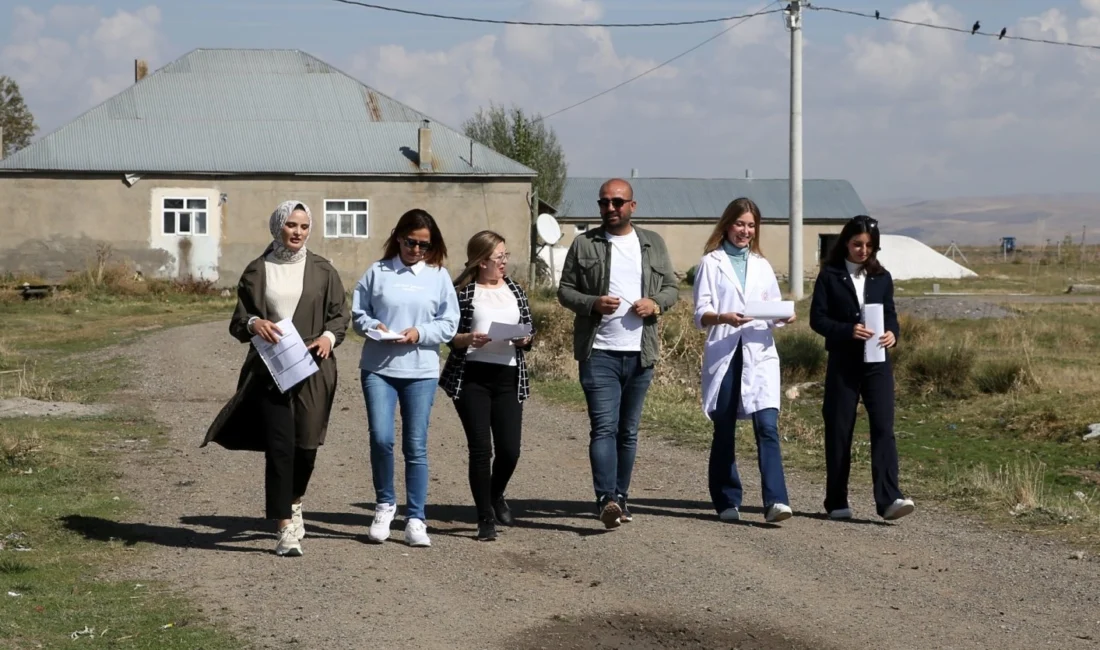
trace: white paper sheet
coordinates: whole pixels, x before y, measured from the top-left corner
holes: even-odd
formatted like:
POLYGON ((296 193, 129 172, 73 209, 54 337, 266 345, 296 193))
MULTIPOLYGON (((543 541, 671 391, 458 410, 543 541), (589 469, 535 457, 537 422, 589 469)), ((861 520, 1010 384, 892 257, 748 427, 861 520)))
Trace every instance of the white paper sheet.
POLYGON ((530 335, 531 331, 531 325, 526 323, 516 324, 508 324, 497 322, 492 322, 488 329, 487 334, 491 341, 496 341, 516 339, 521 339, 530 335))
POLYGON ((257 335, 251 337, 253 343, 281 392, 285 392, 292 387, 318 371, 318 367, 302 338, 292 323, 290 318, 275 323, 282 333, 278 342, 274 344, 269 343, 257 335))
POLYGON ((401 339, 402 335, 399 333, 385 331, 374 329, 369 329, 366 333, 367 337, 376 341, 389 341, 401 339))
POLYGON ((865 342, 864 355, 864 361, 869 363, 886 361, 886 349, 880 346, 880 338, 885 332, 883 304, 872 303, 864 305, 863 316, 864 326, 873 332, 872 337, 865 342))
POLYGON ((743 316, 750 318, 764 320, 777 320, 788 319, 794 316, 795 312, 795 306, 793 301, 748 301, 743 316))

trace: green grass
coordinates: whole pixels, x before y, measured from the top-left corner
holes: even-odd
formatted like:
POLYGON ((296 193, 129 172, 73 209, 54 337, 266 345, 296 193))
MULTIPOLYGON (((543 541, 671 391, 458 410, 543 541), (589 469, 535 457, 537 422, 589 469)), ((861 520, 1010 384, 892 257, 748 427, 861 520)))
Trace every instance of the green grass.
MULTIPOLYGON (((139 506, 120 489, 115 448, 125 440, 147 440, 157 446, 166 433, 142 412, 91 418, 23 418, 0 420, 0 561, 0 646, 22 649, 86 643, 115 648, 238 648, 245 645, 206 620, 197 606, 165 584, 141 579, 125 580, 111 578, 117 568, 131 576, 146 547, 135 544, 137 534, 123 541, 110 535, 126 535, 127 527, 110 523, 129 521, 139 506), (71 633, 94 629, 94 638, 70 639, 71 633)), ((28 375, 21 384, 0 384, 0 398, 21 395, 33 398, 90 402, 103 399, 124 385, 132 365, 120 357, 95 353, 107 345, 130 342, 146 332, 179 324, 226 318, 233 306, 229 299, 182 295, 123 297, 75 294, 41 301, 0 301, 0 319, 6 324, 0 339, 0 369, 28 368, 28 375)))
POLYGON ((1071 284, 1100 284, 1100 253, 1095 246, 1085 247, 1083 254, 1079 246, 1063 246, 1061 256, 1057 247, 1019 249, 1016 253, 1005 258, 998 249, 984 248, 962 248, 966 260, 956 257, 955 261, 977 273, 978 277, 962 279, 924 279, 897 282, 898 296, 913 296, 933 292, 933 284, 938 284, 941 293, 1023 294, 1050 295, 1064 293, 1071 284))
POLYGON ((118 474, 113 470, 112 447, 126 439, 148 439, 153 444, 164 435, 154 423, 138 417, 105 417, 84 419, 5 419, 0 460, 0 537, 5 547, 0 553, 0 646, 18 648, 54 647, 70 642, 72 632, 94 628, 97 643, 116 648, 232 648, 240 645, 218 631, 189 603, 172 593, 168 586, 146 581, 118 580, 103 577, 103 571, 133 563, 135 549, 122 540, 102 539, 89 532, 83 521, 125 521, 136 506, 118 487, 118 474))
MULTIPOLYGON (((991 523, 1038 532, 1053 532, 1074 542, 1100 548, 1100 443, 1081 441, 1089 423, 1100 421, 1100 370, 1094 362, 1100 355, 1100 325, 1091 304, 1020 304, 1018 318, 994 321, 926 321, 902 318, 902 346, 895 358, 898 384, 896 428, 903 489, 921 502, 935 502, 979 514, 991 523), (956 352, 941 353, 949 341, 955 341, 956 352)), ((681 339, 683 321, 667 329, 677 332, 675 340, 664 339, 666 349, 644 408, 642 430, 703 451, 709 448, 712 428, 699 407, 699 339, 681 339)), ((818 383, 800 386, 797 399, 784 398, 780 424, 786 466, 817 477, 824 474, 821 409, 823 369, 813 374, 819 358, 810 348, 803 303, 799 305, 799 323, 778 332, 779 346, 796 363, 784 363, 783 391, 808 380, 818 383)), ((545 302, 533 307, 542 327, 532 362, 536 394, 582 410, 584 402, 571 355, 555 354, 565 343, 571 321, 545 302)), ((861 406, 853 445, 853 490, 863 490, 869 501, 869 433, 866 415, 861 406)), ((737 443, 747 471, 754 469, 755 445, 744 424, 737 443)), ((816 500, 792 494, 797 506, 818 509, 816 500)), ((672 312, 666 318, 688 319, 685 302, 672 312)))

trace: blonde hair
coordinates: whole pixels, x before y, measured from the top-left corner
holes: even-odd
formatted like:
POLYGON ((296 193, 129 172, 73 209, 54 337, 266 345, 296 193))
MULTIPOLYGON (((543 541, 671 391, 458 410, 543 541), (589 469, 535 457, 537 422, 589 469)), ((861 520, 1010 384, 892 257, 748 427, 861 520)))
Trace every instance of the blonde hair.
POLYGON ((723 213, 707 241, 704 248, 705 255, 719 248, 726 237, 726 233, 735 221, 746 213, 752 214, 755 226, 754 235, 750 244, 750 251, 758 255, 763 256, 760 244, 762 215, 756 203, 744 196, 731 202, 723 213))
POLYGON ((460 288, 477 279, 480 269, 480 264, 491 257, 496 247, 500 244, 505 243, 505 239, 499 234, 490 230, 483 230, 473 235, 467 243, 467 259, 465 268, 457 277, 454 282, 455 288, 460 288))

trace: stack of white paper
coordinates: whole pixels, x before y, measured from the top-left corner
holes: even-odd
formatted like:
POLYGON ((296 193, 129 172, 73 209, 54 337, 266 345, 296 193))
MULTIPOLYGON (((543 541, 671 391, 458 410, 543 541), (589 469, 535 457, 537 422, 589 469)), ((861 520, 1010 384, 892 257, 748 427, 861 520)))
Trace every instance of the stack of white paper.
POLYGON ((300 335, 289 318, 275 323, 282 333, 278 342, 273 344, 266 341, 257 335, 252 337, 252 342, 282 393, 318 371, 318 367, 300 335))
POLYGON ((390 341, 402 339, 404 337, 399 333, 392 332, 375 329, 368 329, 366 333, 367 337, 376 341, 390 341))
POLYGON ((743 316, 750 318, 762 320, 783 320, 791 318, 795 315, 795 307, 793 301, 747 301, 745 310, 743 316))
POLYGON ((491 341, 496 341, 518 339, 523 339, 530 335, 532 326, 528 323, 514 324, 507 324, 494 321, 490 323, 487 334, 491 341))
POLYGON ((864 361, 869 363, 886 361, 886 349, 880 345, 881 336, 885 333, 884 313, 882 304, 866 304, 863 313, 864 326, 873 332, 871 338, 865 341, 864 356, 864 361))

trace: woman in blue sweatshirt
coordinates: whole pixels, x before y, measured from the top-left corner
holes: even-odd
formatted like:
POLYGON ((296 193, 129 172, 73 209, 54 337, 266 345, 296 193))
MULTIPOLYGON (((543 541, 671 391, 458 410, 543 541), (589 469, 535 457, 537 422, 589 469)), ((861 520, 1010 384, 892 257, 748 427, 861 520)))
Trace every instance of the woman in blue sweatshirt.
POLYGON ((410 546, 429 547, 424 511, 428 487, 427 430, 440 370, 439 346, 451 340, 457 331, 459 316, 457 295, 444 264, 447 249, 434 218, 425 210, 413 209, 402 216, 386 242, 384 257, 370 266, 357 284, 353 293, 352 314, 354 331, 365 337, 360 363, 362 387, 367 408, 372 476, 376 495, 375 515, 367 537, 378 544, 388 539, 396 508, 394 481, 395 408, 400 403, 407 506, 405 540, 410 546))

